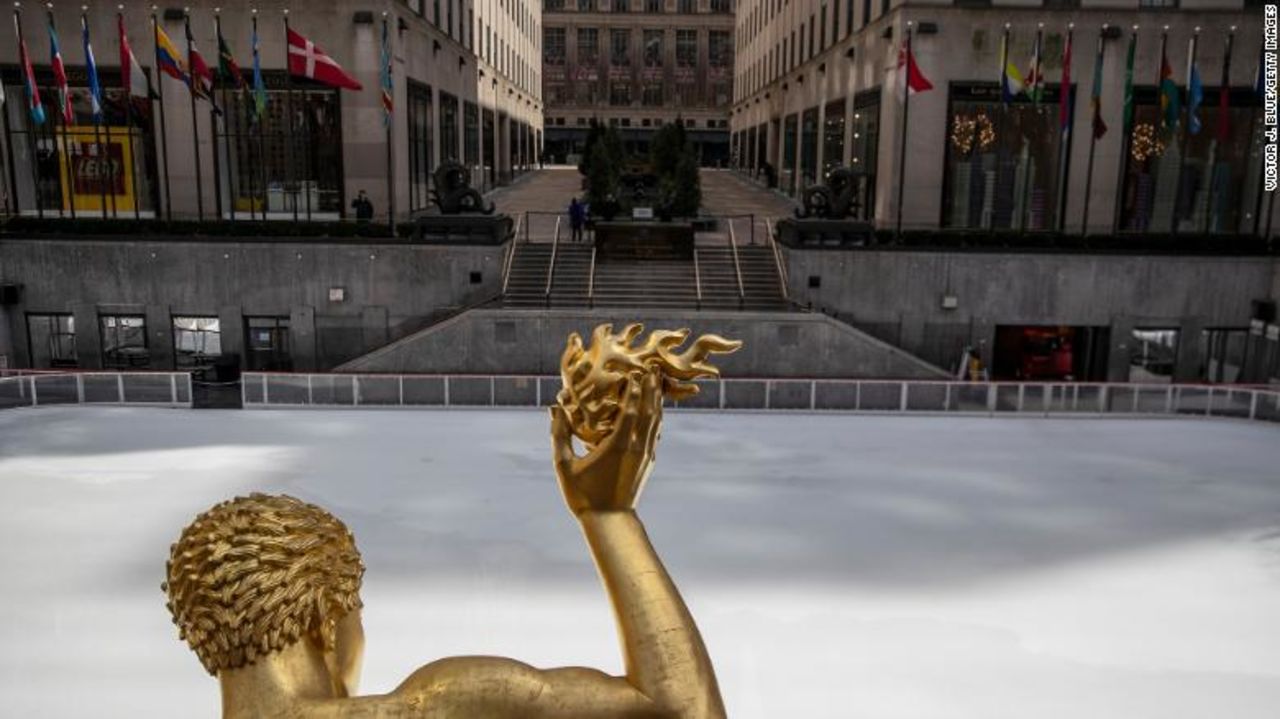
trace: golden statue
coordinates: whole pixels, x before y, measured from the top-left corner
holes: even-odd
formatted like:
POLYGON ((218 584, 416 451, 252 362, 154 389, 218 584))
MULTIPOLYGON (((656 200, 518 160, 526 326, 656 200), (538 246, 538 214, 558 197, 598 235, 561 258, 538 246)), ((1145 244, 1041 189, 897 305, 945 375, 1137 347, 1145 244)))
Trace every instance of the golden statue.
POLYGON ((736 350, 741 344, 710 335, 697 339, 685 352, 675 352, 690 333, 656 331, 640 347, 631 347, 643 328, 632 324, 617 335, 606 325, 596 328, 590 349, 572 334, 560 364, 564 387, 550 411, 554 464, 567 505, 579 521, 614 609, 625 656, 625 677, 613 677, 589 668, 538 669, 507 658, 455 656, 420 667, 388 695, 356 696, 363 646, 359 590, 364 567, 349 529, 325 510, 291 497, 256 494, 221 503, 194 519, 171 549, 163 589, 178 632, 220 683, 224 718, 271 717, 474 717, 487 719, 505 717, 723 717, 725 712, 711 662, 693 619, 654 550, 633 507, 652 468, 661 425, 663 398, 687 398, 698 391, 689 380, 719 376, 707 357, 736 350), (575 435, 587 448, 580 458, 572 446, 575 435))

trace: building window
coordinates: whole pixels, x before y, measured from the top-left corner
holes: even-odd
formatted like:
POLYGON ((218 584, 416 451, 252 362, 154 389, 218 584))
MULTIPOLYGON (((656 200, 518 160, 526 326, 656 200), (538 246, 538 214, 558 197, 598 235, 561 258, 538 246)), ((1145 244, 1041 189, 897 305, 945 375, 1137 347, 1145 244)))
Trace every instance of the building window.
POLYGON ((344 212, 341 111, 339 92, 298 78, 292 81, 292 98, 287 88, 289 84, 283 73, 264 73, 268 102, 260 118, 252 97, 247 93, 229 94, 223 138, 233 148, 231 161, 236 210, 247 214, 256 212, 293 213, 310 216, 316 213, 335 215, 344 212))
POLYGON ((733 51, 730 33, 726 31, 717 31, 713 30, 708 33, 709 65, 713 68, 730 68, 733 63, 733 51))
POLYGON ((800 163, 801 189, 815 185, 817 180, 818 107, 813 107, 803 112, 801 128, 801 144, 800 163))
POLYGON ((676 67, 681 68, 694 68, 697 64, 697 30, 677 30, 676 37, 676 67))
POLYGON ((644 85, 642 89, 642 105, 649 107, 659 107, 663 105, 664 101, 664 97, 663 86, 661 82, 649 82, 644 85))
POLYGON ((596 0, 578 0, 578 12, 595 12, 597 8, 596 0))
POLYGON ((430 203, 430 193, 431 175, 434 169, 433 141, 434 137, 434 113, 432 93, 430 88, 410 80, 407 84, 407 112, 409 143, 409 186, 410 194, 409 203, 411 211, 426 209, 430 203))
POLYGON ((663 12, 665 0, 645 0, 645 13, 659 14, 663 12))
POLYGON ((626 13, 630 11, 629 4, 629 0, 613 0, 612 5, 613 12, 618 13, 626 13))
POLYGON ((610 82, 610 105, 626 107, 631 104, 631 83, 628 81, 610 82))
POLYGON ((943 224, 947 227, 992 229, 1050 229, 1055 227, 1058 201, 1058 151, 1062 136, 1058 122, 1058 86, 1045 87, 1043 102, 1036 104, 1020 95, 1006 107, 1002 105, 999 87, 995 84, 952 84, 946 151, 946 172, 944 179, 943 224))
POLYGON ((824 108, 823 129, 823 163, 822 172, 824 179, 834 170, 843 166, 846 123, 846 103, 844 99, 838 99, 828 103, 824 108))
POLYGON ((563 11, 565 7, 565 0, 544 0, 544 6, 546 11, 556 12, 563 11))
POLYGON ((441 92, 439 109, 440 117, 440 155, 442 161, 459 160, 459 138, 458 133, 459 111, 457 98, 449 93, 441 92))
POLYGON ((479 107, 473 102, 464 102, 463 112, 464 136, 464 161, 467 166, 473 168, 478 167, 480 160, 480 128, 479 107))
POLYGON ((290 321, 288 317, 245 317, 246 337, 246 348, 245 367, 251 371, 292 371, 293 365, 291 354, 290 331, 290 321))
POLYGON ((629 43, 631 32, 629 29, 612 29, 610 32, 610 64, 616 67, 630 67, 630 48, 629 43))
POLYGON ((711 0, 710 5, 710 11, 714 13, 732 13, 732 0, 711 0))
POLYGON ((208 366, 212 360, 222 355, 220 336, 220 320, 216 317, 182 317, 176 316, 172 318, 173 326, 173 337, 175 357, 175 367, 179 369, 192 369, 208 366))
POLYGON ((544 51, 543 55, 545 64, 558 67, 564 66, 566 57, 566 29, 562 27, 544 28, 544 51))
POLYGON ((860 206, 856 218, 869 221, 873 219, 875 200, 878 154, 880 103, 881 94, 878 88, 857 93, 854 98, 852 115, 850 141, 850 165, 855 173, 855 182, 860 184, 855 190, 860 206))
POLYGON ((123 369, 147 367, 150 361, 147 340, 146 324, 144 316, 116 315, 103 315, 99 317, 102 358, 104 368, 113 369, 123 369))
POLYGON ((695 0, 677 0, 677 13, 690 14, 696 13, 696 4, 695 0))
POLYGON ((663 45, 664 31, 660 30, 643 30, 643 37, 644 48, 643 53, 643 63, 646 68, 661 68, 663 65, 663 45))
POLYGON ((74 317, 70 314, 29 314, 27 318, 28 340, 30 351, 31 367, 37 369, 49 369, 74 368, 78 366, 74 317))
POLYGON ((1179 4, 1178 0, 1139 0, 1139 8, 1177 8, 1179 4))
POLYGON ((1133 232, 1167 232, 1176 227, 1178 232, 1255 233, 1258 228, 1256 210, 1262 172, 1263 125, 1258 120, 1256 100, 1249 89, 1229 92, 1226 118, 1221 117, 1217 107, 1218 89, 1206 87, 1199 115, 1202 126, 1198 133, 1185 135, 1185 111, 1176 130, 1164 128, 1156 89, 1152 86, 1134 87, 1134 119, 1126 152, 1118 229, 1133 232), (1219 126, 1223 119, 1228 123, 1224 129, 1219 126))
POLYGON ((798 117, 795 113, 785 117, 783 140, 783 148, 782 158, 783 166, 779 174, 782 188, 788 195, 794 195, 796 191, 795 172, 797 141, 798 117))
POLYGON ((589 65, 594 66, 599 64, 599 31, 595 28, 578 28, 577 39, 577 62, 578 66, 589 65))

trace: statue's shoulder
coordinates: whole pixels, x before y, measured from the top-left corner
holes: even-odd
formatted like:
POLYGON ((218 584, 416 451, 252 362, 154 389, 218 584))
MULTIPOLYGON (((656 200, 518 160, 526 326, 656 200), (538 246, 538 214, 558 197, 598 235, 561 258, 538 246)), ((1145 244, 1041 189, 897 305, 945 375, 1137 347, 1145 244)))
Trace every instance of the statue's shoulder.
POLYGON ((438 660, 416 670, 394 690, 383 698, 398 706, 410 716, 435 717, 468 716, 503 716, 505 709, 522 705, 542 692, 544 680, 540 671, 521 662, 505 658, 481 656, 463 656, 438 660))

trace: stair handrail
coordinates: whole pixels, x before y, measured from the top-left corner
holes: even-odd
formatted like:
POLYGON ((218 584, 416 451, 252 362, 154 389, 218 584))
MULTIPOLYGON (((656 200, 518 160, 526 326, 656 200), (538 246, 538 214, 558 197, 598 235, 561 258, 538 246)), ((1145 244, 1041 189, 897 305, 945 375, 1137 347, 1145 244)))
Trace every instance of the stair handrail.
POLYGON ((547 302, 549 303, 558 248, 558 242, 562 217, 557 214, 553 237, 553 245, 549 263, 544 296, 547 302))
POLYGON ((737 245, 733 221, 729 219, 729 233, 736 278, 739 292, 740 306, 745 302, 745 295, 737 245))
POLYGON ((693 257, 694 261, 695 279, 696 295, 697 301, 696 308, 701 310, 702 292, 700 274, 700 266, 697 249, 695 246, 693 257))
POLYGON ((591 257, 589 273, 588 296, 588 306, 593 308, 594 288, 594 279, 597 256, 597 247, 593 245, 591 252, 591 257))
POLYGON ((523 216, 517 216, 515 228, 507 255, 505 259, 503 270, 502 293, 505 296, 507 292, 510 275, 514 260, 519 239, 519 232, 523 216))
POLYGON ((770 246, 772 250, 778 275, 781 292, 784 300, 789 300, 789 291, 784 260, 782 252, 776 240, 772 222, 770 218, 766 218, 765 223, 770 246))

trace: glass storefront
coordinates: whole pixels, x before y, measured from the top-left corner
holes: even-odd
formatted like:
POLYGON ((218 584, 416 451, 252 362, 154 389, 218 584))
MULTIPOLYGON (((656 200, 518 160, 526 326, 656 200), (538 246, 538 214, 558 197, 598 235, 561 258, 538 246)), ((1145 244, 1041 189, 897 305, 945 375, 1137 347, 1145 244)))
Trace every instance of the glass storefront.
POLYGON ((844 157, 846 118, 846 101, 842 98, 828 103, 824 108, 823 129, 823 163, 822 174, 824 178, 834 170, 844 165, 844 157))
POLYGON ((783 138, 782 166, 779 173, 779 178, 783 191, 789 195, 794 195, 796 191, 796 177, 795 172, 797 143, 798 117, 795 113, 786 117, 783 138))
POLYGON ((800 190, 817 184, 818 132, 819 115, 817 106, 804 111, 802 118, 802 126, 800 165, 800 190))

